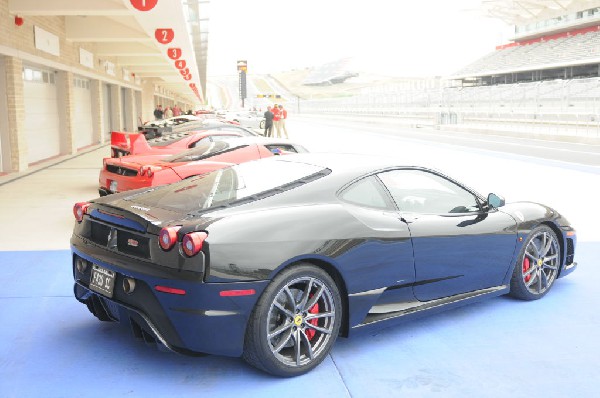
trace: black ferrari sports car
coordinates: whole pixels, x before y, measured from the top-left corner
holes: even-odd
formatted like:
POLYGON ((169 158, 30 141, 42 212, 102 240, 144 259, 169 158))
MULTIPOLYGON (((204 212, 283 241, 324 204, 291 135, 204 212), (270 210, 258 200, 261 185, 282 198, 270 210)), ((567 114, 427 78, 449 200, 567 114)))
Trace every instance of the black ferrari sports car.
POLYGON ((76 221, 71 241, 75 296, 100 320, 130 323, 135 335, 180 353, 207 353, 241 357, 257 368, 279 376, 301 375, 318 365, 330 351, 338 335, 344 336, 503 294, 531 301, 547 294, 556 279, 573 272, 576 232, 559 212, 540 204, 525 202, 508 204, 497 194, 482 195, 439 172, 419 167, 396 166, 388 160, 355 155, 299 154, 244 163, 165 186, 131 191, 76 204, 74 210, 76 221))

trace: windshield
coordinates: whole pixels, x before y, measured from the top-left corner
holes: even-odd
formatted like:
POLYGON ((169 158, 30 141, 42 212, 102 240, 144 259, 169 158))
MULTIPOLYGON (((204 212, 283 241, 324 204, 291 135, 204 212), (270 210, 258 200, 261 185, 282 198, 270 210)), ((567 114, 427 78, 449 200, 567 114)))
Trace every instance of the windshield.
POLYGON ((222 141, 199 141, 197 146, 193 148, 167 158, 163 161, 172 163, 181 162, 187 162, 205 159, 220 153, 241 147, 241 145, 224 140, 222 141))
POLYGON ((252 196, 313 175, 324 170, 320 167, 307 164, 284 161, 280 161, 273 165, 272 159, 240 164, 162 187, 137 195, 130 199, 142 205, 189 212, 228 204, 234 201, 252 196))

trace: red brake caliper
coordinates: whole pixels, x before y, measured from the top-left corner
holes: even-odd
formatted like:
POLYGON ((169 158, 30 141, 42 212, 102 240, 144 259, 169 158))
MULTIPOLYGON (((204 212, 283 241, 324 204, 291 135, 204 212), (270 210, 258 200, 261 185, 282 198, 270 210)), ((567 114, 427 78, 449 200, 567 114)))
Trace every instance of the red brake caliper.
MULTIPOLYGON (((530 261, 526 256, 523 262, 523 274, 527 273, 527 272, 530 268, 530 261)), ((530 273, 529 275, 525 276, 525 282, 529 282, 532 277, 530 273)))
MULTIPOLYGON (((316 333, 317 332, 313 329, 307 328, 306 331, 306 335, 310 341, 313 339, 316 333)), ((315 314, 319 312, 319 307, 318 303, 316 303, 309 309, 308 313, 315 314)), ((307 322, 313 325, 317 326, 318 322, 318 319, 312 319, 307 322)))

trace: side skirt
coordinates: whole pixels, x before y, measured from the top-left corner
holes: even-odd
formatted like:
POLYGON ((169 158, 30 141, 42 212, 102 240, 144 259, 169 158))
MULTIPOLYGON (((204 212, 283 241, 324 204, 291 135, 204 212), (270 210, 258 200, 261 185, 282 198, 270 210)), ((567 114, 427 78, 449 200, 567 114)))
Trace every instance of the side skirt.
POLYGON ((363 322, 351 328, 351 333, 358 331, 360 329, 371 329, 371 326, 385 327, 389 321, 396 319, 408 320, 458 307, 487 299, 493 297, 503 295, 508 293, 511 288, 507 285, 493 287, 424 302, 415 300, 415 301, 392 304, 375 305, 371 309, 363 322))

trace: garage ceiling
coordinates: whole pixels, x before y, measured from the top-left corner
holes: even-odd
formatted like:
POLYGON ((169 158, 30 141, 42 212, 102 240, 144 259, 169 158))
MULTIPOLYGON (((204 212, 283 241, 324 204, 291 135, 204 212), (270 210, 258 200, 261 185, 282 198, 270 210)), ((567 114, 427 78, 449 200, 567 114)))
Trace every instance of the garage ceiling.
POLYGON ((65 16, 66 39, 73 42, 94 43, 94 54, 98 57, 113 57, 116 64, 127 69, 131 73, 186 98, 194 103, 203 103, 206 84, 206 63, 208 39, 208 20, 206 12, 209 1, 199 0, 56 0, 49 1, 28 0, 9 0, 9 12, 23 16, 65 16))

